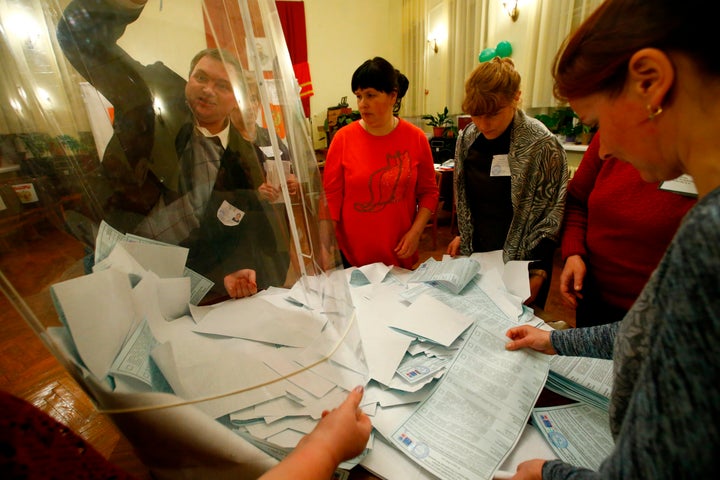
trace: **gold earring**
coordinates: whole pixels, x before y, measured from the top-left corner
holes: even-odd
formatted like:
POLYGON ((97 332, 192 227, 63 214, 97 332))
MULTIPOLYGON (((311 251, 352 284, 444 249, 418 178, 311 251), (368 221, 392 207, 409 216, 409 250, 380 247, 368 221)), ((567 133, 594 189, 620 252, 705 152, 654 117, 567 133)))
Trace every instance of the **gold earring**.
POLYGON ((655 106, 647 105, 646 107, 649 113, 648 114, 648 120, 652 121, 652 120, 663 112, 663 110, 661 106, 655 106))

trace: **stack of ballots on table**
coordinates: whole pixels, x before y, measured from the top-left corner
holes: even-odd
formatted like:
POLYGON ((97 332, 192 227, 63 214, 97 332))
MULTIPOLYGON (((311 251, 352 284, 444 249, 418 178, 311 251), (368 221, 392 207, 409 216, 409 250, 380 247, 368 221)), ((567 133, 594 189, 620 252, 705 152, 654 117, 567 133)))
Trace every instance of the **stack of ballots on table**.
POLYGON ((613 450, 614 442, 609 426, 608 411, 613 372, 611 360, 581 357, 563 356, 554 356, 550 363, 550 371, 546 385, 547 388, 566 397, 578 401, 573 404, 532 409, 532 422, 559 458, 568 463, 593 470, 597 470, 602 462, 613 450))
POLYGON ((612 360, 582 357, 562 356, 554 356, 551 361, 549 374, 546 387, 551 390, 568 398, 588 404, 607 411, 609 406, 609 398, 612 386, 613 370, 612 360))
POLYGON ((608 411, 580 402, 566 405, 537 408, 533 409, 532 420, 536 428, 547 441, 559 458, 570 464, 594 470, 598 470, 603 460, 610 455, 615 445, 609 428, 608 411))

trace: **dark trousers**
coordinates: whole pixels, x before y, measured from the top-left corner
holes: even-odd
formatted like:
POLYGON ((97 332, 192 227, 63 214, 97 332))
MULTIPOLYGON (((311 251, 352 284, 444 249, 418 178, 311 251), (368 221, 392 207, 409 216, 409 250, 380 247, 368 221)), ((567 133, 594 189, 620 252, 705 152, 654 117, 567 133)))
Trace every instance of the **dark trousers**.
POLYGON ((601 299, 597 285, 590 275, 585 276, 583 292, 584 298, 578 301, 578 306, 576 310, 576 327, 580 328, 612 323, 622 320, 627 312, 626 309, 609 304, 601 299))

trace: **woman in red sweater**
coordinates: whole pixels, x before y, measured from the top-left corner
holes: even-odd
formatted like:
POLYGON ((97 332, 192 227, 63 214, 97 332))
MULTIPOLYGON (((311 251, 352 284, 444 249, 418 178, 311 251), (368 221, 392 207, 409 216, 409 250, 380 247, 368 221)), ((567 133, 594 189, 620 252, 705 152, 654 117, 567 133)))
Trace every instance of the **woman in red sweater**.
POLYGON ((594 136, 575 175, 569 183, 561 244, 561 249, 564 266, 560 279, 560 288, 563 298, 576 309, 576 327, 585 327, 620 321, 632 305, 660 260, 685 214, 695 202, 695 198, 660 189, 658 183, 645 183, 634 166, 615 158, 599 159, 599 133, 594 136))
POLYGON ((359 266, 379 262, 411 269, 418 260, 417 251, 420 237, 437 204, 439 195, 429 142, 421 129, 410 123, 395 116, 409 84, 408 79, 383 58, 376 57, 363 63, 353 74, 351 88, 356 97, 361 119, 339 130, 333 138, 328 152, 323 175, 324 187, 331 218, 334 223, 338 242, 345 266, 359 266))

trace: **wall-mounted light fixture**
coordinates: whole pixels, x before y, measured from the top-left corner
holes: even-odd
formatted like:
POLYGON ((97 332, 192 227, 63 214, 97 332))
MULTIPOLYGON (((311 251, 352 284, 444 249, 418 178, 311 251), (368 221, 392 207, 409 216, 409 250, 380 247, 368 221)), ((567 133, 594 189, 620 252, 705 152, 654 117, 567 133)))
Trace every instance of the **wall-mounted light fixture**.
POLYGON ((503 7, 514 23, 516 21, 519 15, 518 0, 501 0, 503 7))
POLYGON ((432 37, 434 38, 428 38, 427 43, 428 41, 429 48, 436 54, 437 54, 439 49, 438 48, 437 37, 432 37))
POLYGON ((38 48, 41 37, 41 31, 40 26, 34 18, 23 11, 19 11, 15 12, 11 11, 10 16, 5 23, 9 28, 10 38, 20 43, 22 47, 32 51, 38 48))

